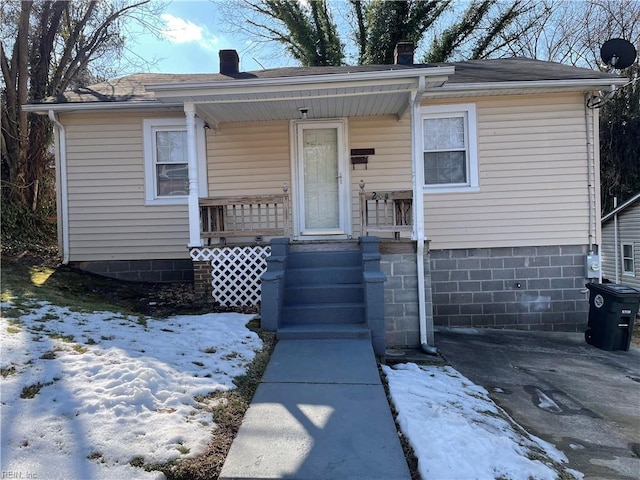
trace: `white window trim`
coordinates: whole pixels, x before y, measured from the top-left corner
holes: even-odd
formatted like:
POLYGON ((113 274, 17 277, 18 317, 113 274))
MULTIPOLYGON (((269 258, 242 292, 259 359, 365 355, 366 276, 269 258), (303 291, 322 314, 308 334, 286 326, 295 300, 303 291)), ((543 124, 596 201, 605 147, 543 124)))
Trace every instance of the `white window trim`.
POLYGON ((461 185, 452 185, 448 184, 438 185, 430 185, 424 184, 423 189, 424 193, 445 193, 476 192, 480 192, 479 181, 478 146, 477 133, 477 114, 476 105, 472 103, 466 104, 436 105, 421 106, 420 125, 420 136, 419 140, 420 150, 420 168, 422 169, 423 183, 425 178, 424 171, 424 119, 445 117, 457 114, 463 114, 466 121, 465 126, 465 137, 468 142, 467 148, 468 156, 468 183, 461 185))
MULTIPOLYGON (((153 129, 156 127, 169 128, 173 128, 186 131, 186 118, 151 118, 143 120, 143 128, 145 191, 145 205, 149 206, 154 205, 188 205, 188 195, 158 197, 156 193, 156 171, 154 161, 154 150, 153 129)), ((206 162, 206 142, 204 130, 204 122, 201 118, 196 118, 196 131, 199 197, 208 197, 208 188, 206 162)))
POLYGON ((626 276, 635 277, 635 267, 636 269, 635 260, 635 244, 631 243, 621 242, 620 245, 621 249, 620 250, 620 256, 622 275, 626 276), (624 259, 630 257, 625 257, 624 252, 624 246, 631 246, 631 257, 633 270, 629 271, 625 269, 625 264, 624 259))

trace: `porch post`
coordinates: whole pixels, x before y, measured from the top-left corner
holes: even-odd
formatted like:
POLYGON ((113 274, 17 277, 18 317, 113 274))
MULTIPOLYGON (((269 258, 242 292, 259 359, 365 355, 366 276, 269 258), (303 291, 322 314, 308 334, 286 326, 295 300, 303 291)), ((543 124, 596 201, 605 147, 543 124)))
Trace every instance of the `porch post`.
POLYGON ((184 109, 186 116, 187 139, 188 172, 189 184, 188 207, 189 229, 189 247, 197 247, 202 246, 200 235, 199 200, 199 186, 197 162, 197 148, 195 118, 195 105, 192 103, 184 103, 184 109))

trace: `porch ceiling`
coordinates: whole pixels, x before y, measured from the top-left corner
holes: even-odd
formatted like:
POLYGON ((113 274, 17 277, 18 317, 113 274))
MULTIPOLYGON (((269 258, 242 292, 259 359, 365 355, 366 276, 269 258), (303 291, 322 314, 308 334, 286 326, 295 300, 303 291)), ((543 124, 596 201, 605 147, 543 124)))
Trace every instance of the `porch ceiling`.
POLYGON ((307 109, 307 119, 386 115, 401 115, 406 109, 410 101, 410 91, 397 91, 372 94, 358 94, 354 93, 341 95, 336 92, 332 94, 301 96, 297 98, 282 98, 211 101, 192 100, 196 105, 198 114, 218 123, 229 122, 286 120, 303 118, 300 109, 307 109))
POLYGON ((412 92, 422 92, 440 88, 454 70, 444 72, 440 68, 437 75, 421 76, 416 75, 378 79, 361 78, 356 74, 338 81, 329 81, 324 78, 306 79, 302 84, 290 79, 287 83, 267 82, 263 83, 238 81, 213 84, 193 84, 155 85, 146 87, 154 92, 156 98, 162 102, 175 103, 194 103, 198 114, 214 127, 219 123, 253 121, 268 121, 302 119, 301 109, 307 109, 307 119, 389 115, 403 116, 409 109, 412 92))

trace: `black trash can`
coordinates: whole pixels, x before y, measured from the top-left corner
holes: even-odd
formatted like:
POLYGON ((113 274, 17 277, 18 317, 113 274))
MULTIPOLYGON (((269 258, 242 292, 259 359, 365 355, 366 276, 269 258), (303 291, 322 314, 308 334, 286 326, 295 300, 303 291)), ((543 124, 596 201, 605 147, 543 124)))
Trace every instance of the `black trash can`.
POLYGON ((600 284, 590 283, 585 286, 590 290, 589 301, 589 307, 588 328, 585 332, 585 340, 590 344, 598 348, 609 351, 616 350, 629 350, 635 316, 638 312, 640 304, 640 291, 624 285, 616 284, 600 284))

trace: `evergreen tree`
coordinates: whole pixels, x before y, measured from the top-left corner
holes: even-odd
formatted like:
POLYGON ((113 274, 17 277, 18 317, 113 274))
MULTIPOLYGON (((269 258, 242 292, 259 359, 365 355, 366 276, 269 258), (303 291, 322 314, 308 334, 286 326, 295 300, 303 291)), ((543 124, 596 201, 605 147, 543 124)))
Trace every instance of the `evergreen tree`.
POLYGON ((400 42, 410 42, 418 44, 426 32, 451 4, 451 0, 415 1, 381 1, 369 2, 363 5, 360 0, 352 0, 352 4, 358 17, 360 26, 365 30, 358 35, 360 56, 359 63, 364 64, 393 64, 395 46, 400 42))
POLYGON ((313 0, 309 2, 308 8, 296 1, 265 0, 251 4, 252 8, 265 17, 276 21, 275 25, 250 20, 246 21, 260 30, 272 40, 281 43, 302 66, 317 66, 340 65, 344 64, 344 55, 343 46, 339 38, 337 27, 327 6, 326 0, 313 0))

